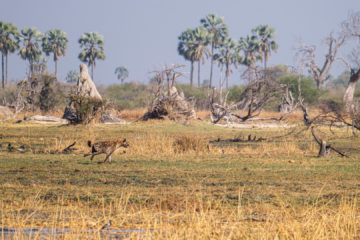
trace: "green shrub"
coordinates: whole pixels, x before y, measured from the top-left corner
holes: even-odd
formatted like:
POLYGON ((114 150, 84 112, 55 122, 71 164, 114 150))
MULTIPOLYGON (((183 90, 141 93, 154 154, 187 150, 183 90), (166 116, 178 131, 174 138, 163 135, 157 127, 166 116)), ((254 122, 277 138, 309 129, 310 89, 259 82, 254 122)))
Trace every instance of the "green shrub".
POLYGON ((138 83, 126 83, 121 85, 117 84, 111 85, 103 90, 102 89, 102 94, 105 99, 110 103, 120 110, 124 109, 128 109, 143 108, 147 107, 150 96, 150 90, 147 85, 138 83))
MULTIPOLYGON (((304 102, 308 104, 318 103, 321 96, 326 93, 326 90, 318 89, 316 88, 314 80, 310 78, 301 76, 300 82, 302 97, 304 98, 304 102)), ((279 82, 283 84, 287 84, 289 86, 289 90, 293 93, 292 94, 296 101, 297 100, 299 95, 298 86, 298 76, 294 75, 287 75, 289 76, 280 77, 279 82)))
POLYGON ((106 101, 105 100, 101 100, 94 98, 92 98, 81 96, 75 94, 70 96, 70 99, 73 104, 74 108, 75 108, 76 122, 72 122, 75 123, 80 123, 87 124, 91 122, 97 115, 97 114, 101 112, 106 103, 106 101))
POLYGON ((238 86, 236 85, 229 88, 229 93, 227 99, 228 102, 238 102, 240 100, 239 97, 242 93, 244 91, 244 87, 242 86, 238 86))
POLYGON ((57 104, 58 103, 56 97, 53 85, 57 78, 48 74, 43 74, 41 77, 42 85, 41 90, 39 94, 39 103, 40 110, 41 110, 46 112, 52 110, 57 104))
POLYGON ((195 101, 195 108, 199 110, 206 109, 208 105, 208 88, 206 87, 200 87, 200 88, 188 85, 189 84, 180 84, 176 86, 178 88, 179 92, 182 91, 184 92, 184 96, 188 99, 189 98, 193 98, 195 101))

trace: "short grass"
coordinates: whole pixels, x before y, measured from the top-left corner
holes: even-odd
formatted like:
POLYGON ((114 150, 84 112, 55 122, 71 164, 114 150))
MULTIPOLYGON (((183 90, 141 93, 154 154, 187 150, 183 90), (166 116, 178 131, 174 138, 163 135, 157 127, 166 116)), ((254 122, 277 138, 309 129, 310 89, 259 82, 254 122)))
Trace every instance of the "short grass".
MULTIPOLYGON (((113 229, 140 229, 146 232, 131 232, 124 234, 123 238, 163 239, 351 239, 360 237, 360 213, 359 204, 360 174, 360 154, 356 150, 360 142, 348 129, 335 129, 333 134, 327 128, 322 128, 319 134, 337 146, 350 152, 352 158, 342 158, 333 153, 329 158, 316 158, 318 149, 309 131, 299 124, 295 135, 277 138, 288 133, 292 129, 241 129, 218 127, 197 120, 186 125, 168 121, 151 121, 120 125, 63 126, 22 123, 3 123, 0 127, 2 150, 0 154, 0 222, 2 227, 31 228, 71 229, 70 233, 63 235, 63 239, 103 239, 101 232, 85 232, 89 229, 98 229, 111 218, 113 229), (86 145, 87 141, 109 140, 126 137, 130 145, 125 154, 120 150, 114 155, 112 164, 97 164, 104 156, 96 156, 94 162, 82 155, 90 150, 86 145), (55 154, 75 141, 78 149, 70 154, 55 154), (235 139, 246 139, 250 135, 268 139, 261 142, 231 141, 235 139), (6 151, 9 142, 14 147, 25 146, 25 153, 6 151)), ((13 237, 21 239, 28 237, 18 233, 13 237)), ((34 234, 30 238, 42 239, 45 237, 34 234)), ((54 235, 47 235, 48 239, 55 239, 54 235)))

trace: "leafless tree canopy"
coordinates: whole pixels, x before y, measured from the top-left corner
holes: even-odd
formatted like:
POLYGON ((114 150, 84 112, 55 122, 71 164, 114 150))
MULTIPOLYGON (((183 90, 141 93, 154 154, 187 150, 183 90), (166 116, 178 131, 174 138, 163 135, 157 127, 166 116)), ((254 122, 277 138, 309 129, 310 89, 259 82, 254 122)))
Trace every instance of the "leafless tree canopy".
POLYGON ((338 36, 339 37, 334 37, 334 33, 332 31, 324 40, 328 49, 323 63, 321 64, 317 62, 315 53, 316 47, 312 45, 307 45, 301 42, 301 46, 298 48, 297 57, 299 60, 301 65, 306 67, 312 75, 316 84, 317 88, 321 88, 324 82, 328 79, 330 71, 335 61, 340 60, 344 60, 340 57, 338 57, 338 53, 339 49, 343 46, 348 36, 346 32, 342 31, 338 36))

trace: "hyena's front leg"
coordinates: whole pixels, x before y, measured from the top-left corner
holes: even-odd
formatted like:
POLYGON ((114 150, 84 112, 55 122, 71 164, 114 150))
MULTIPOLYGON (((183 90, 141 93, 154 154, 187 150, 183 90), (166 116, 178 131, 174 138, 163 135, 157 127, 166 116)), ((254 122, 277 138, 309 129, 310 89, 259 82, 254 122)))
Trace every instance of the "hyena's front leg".
POLYGON ((110 154, 106 154, 106 156, 104 160, 102 161, 104 162, 98 162, 101 163, 105 163, 109 158, 109 163, 111 163, 111 152, 110 154))
POLYGON ((103 162, 101 163, 105 163, 109 158, 109 163, 111 163, 111 156, 115 150, 110 151, 106 152, 106 156, 103 162))

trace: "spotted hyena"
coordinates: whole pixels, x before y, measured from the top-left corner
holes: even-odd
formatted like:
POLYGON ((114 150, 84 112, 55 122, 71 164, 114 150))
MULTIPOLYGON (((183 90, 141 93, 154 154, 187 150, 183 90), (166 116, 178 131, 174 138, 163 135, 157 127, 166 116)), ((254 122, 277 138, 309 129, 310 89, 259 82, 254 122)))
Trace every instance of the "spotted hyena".
POLYGON ((111 162, 111 156, 114 151, 121 147, 127 148, 129 145, 126 140, 125 138, 121 140, 106 141, 96 142, 92 144, 91 145, 91 141, 88 141, 88 146, 91 147, 91 152, 87 154, 84 155, 84 157, 92 155, 91 156, 91 161, 94 157, 95 156, 103 153, 107 155, 106 156, 103 162, 97 162, 100 163, 105 163, 108 159, 110 164, 111 162))

